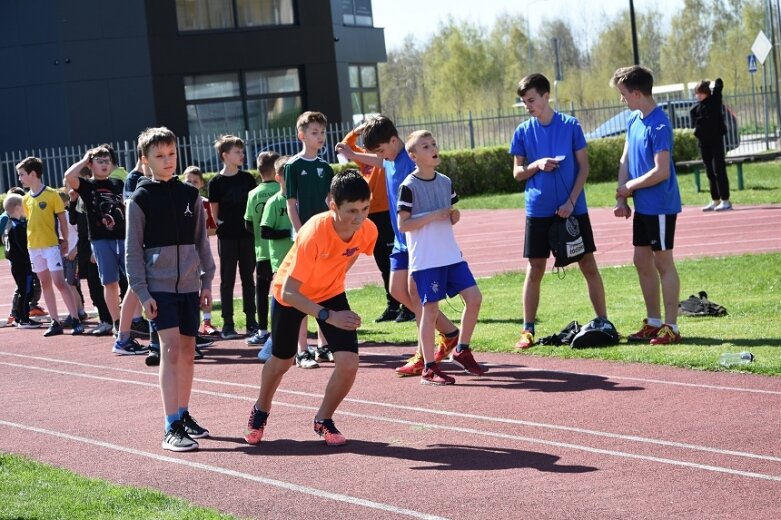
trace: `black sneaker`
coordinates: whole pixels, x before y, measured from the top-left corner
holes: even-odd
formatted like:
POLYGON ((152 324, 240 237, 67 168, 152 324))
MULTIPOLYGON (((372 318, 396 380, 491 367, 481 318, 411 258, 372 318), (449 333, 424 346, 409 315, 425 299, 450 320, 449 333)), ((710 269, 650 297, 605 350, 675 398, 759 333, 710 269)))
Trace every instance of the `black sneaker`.
POLYGON ((314 358, 316 362, 334 362, 334 355, 330 349, 327 345, 322 347, 318 347, 315 349, 314 358))
POLYGON ((197 334, 195 337, 195 342, 196 348, 204 348, 213 345, 214 341, 210 339, 197 334))
POLYGON ((135 355, 146 354, 150 348, 144 346, 132 337, 126 341, 122 343, 118 338, 114 343, 112 349, 112 353, 119 355, 135 355))
POLYGON ((72 328, 74 323, 74 320, 72 316, 68 315, 62 322, 62 327, 65 328, 72 328))
POLYGON ((195 419, 189 414, 189 411, 186 411, 181 418, 181 422, 183 426, 185 431, 190 438, 194 439, 205 438, 209 436, 209 431, 199 425, 195 419))
POLYGON ((145 362, 146 366, 159 366, 160 362, 160 355, 158 350, 154 350, 150 349, 147 356, 146 355, 145 362))
POLYGON ((252 322, 247 325, 246 329, 247 333, 247 336, 252 336, 258 332, 259 332, 260 328, 260 326, 256 323, 252 323, 252 322))
POLYGON ((411 321, 415 321, 415 314, 407 308, 402 306, 395 320, 394 321, 398 323, 411 321))
POLYGON ((21 321, 16 324, 16 327, 23 329, 32 329, 41 327, 42 324, 40 322, 33 320, 29 320, 25 321, 21 321))
POLYGON ((241 337, 236 331, 233 325, 224 325, 219 337, 226 340, 231 339, 237 339, 241 337))
POLYGON ((170 451, 181 452, 197 450, 199 446, 198 442, 191 438, 187 433, 183 425, 181 420, 177 420, 172 425, 170 429, 165 433, 162 444, 162 448, 170 451))
POLYGON ((396 308, 387 307, 380 316, 374 320, 377 323, 391 321, 395 321, 399 315, 400 309, 396 308))
POLYGON ((136 337, 147 338, 150 336, 150 325, 148 321, 142 317, 139 321, 134 320, 131 322, 130 331, 132 337, 136 337))
POLYGON ((52 321, 50 325, 43 335, 44 337, 48 337, 58 335, 62 335, 64 332, 63 327, 59 321, 52 321))
POLYGON ((194 349, 194 359, 197 360, 203 359, 204 356, 202 351, 196 346, 194 349))

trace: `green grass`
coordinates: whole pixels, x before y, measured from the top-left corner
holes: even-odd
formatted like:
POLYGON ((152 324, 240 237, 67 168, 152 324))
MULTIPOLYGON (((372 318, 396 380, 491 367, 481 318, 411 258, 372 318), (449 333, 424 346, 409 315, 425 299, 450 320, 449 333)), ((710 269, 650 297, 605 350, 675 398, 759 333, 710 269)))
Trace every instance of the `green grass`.
MULTIPOLYGON (((774 203, 781 201, 781 175, 779 175, 779 163, 775 162, 744 164, 744 190, 737 191, 737 179, 736 166, 728 167, 732 202, 737 205, 750 205, 774 203)), ((490 194, 464 198, 458 204, 459 209, 510 209, 523 207, 523 196, 519 187, 518 193, 508 194, 490 194)), ((693 173, 679 173, 679 186, 683 205, 704 205, 709 201, 707 176, 703 172, 700 176, 703 192, 696 193, 693 173)), ((586 190, 588 206, 592 208, 601 207, 612 207, 615 203, 616 182, 587 183, 586 190)))
POLYGON ((0 502, 2 511, 0 518, 68 519, 77 520, 142 518, 147 519, 173 520, 232 519, 237 517, 221 514, 213 510, 194 506, 182 500, 169 497, 156 490, 110 484, 100 480, 83 477, 66 470, 52 467, 15 455, 0 453, 0 502))

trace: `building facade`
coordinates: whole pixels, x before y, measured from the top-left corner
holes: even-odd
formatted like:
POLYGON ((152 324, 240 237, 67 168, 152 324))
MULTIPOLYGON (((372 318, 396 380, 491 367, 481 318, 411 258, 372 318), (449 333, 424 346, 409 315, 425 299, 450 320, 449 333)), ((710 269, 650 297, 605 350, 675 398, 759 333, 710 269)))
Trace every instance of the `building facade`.
POLYGON ((383 29, 373 27, 371 0, 30 0, 1 3, 0 17, 0 152, 54 146, 134 139, 143 127, 165 125, 181 136, 291 127, 300 111, 320 110, 333 122, 352 121, 366 113, 379 112, 380 103, 376 63, 386 60, 383 29))

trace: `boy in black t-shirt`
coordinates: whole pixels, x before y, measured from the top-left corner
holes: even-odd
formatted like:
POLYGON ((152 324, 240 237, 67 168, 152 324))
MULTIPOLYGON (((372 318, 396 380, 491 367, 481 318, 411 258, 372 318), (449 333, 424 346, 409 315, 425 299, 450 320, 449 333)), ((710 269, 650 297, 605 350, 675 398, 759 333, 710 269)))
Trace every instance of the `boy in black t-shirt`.
POLYGON ((32 289, 32 280, 33 274, 27 244, 27 238, 26 219, 24 218, 23 197, 13 193, 6 196, 3 202, 3 208, 7 214, 8 220, 2 231, 2 237, 6 252, 6 257, 11 263, 11 272, 16 284, 18 297, 14 299, 14 306, 12 314, 18 328, 38 328, 40 323, 29 320, 30 305, 29 296, 32 289))

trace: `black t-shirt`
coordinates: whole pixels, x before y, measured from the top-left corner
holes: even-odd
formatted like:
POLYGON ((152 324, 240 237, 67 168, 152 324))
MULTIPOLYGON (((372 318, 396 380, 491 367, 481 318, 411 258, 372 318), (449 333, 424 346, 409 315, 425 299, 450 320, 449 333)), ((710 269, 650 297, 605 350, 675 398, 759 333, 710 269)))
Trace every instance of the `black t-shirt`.
POLYGON ((84 203, 88 218, 88 228, 90 240, 110 239, 115 240, 125 240, 125 208, 123 202, 123 181, 113 178, 108 178, 103 180, 87 179, 80 179, 78 192, 84 203))
POLYGON ((239 171, 235 175, 227 176, 219 174, 214 176, 208 184, 208 198, 210 203, 214 202, 219 204, 218 214, 214 216, 216 220, 222 221, 222 224, 218 224, 217 233, 218 237, 231 239, 252 237, 252 234, 245 230, 244 218, 249 192, 258 185, 251 173, 244 171, 239 171))

